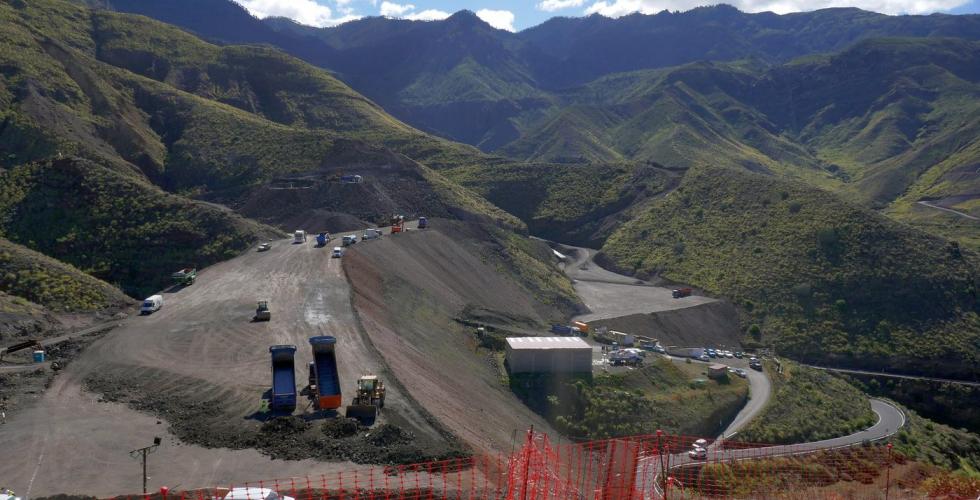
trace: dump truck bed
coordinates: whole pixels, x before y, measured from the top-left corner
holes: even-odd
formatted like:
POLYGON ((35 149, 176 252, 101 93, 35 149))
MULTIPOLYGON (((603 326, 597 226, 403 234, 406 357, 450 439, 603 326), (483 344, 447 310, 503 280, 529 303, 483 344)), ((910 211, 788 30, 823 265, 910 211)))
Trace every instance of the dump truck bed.
POLYGON ((341 404, 341 392, 335 352, 336 338, 329 336, 318 336, 310 338, 310 343, 313 349, 317 391, 317 399, 318 407, 322 410, 339 408, 341 404))
POLYGON ((289 345, 270 346, 270 352, 272 356, 272 391, 269 405, 275 410, 286 410, 291 411, 295 409, 297 396, 294 365, 294 357, 297 346, 289 345))

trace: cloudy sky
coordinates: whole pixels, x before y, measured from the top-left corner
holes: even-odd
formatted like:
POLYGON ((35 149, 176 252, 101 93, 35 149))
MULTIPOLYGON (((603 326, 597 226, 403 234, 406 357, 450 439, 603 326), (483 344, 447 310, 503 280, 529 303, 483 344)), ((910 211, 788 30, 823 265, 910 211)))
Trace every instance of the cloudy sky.
MULTIPOLYGON (((496 28, 514 31, 537 25, 553 16, 581 16, 596 13, 609 17, 618 17, 635 12, 654 13, 664 10, 685 10, 709 3, 702 0, 403 0, 399 1, 379 0, 236 0, 257 17, 282 16, 291 18, 301 23, 316 26, 330 26, 365 16, 382 16, 422 20, 440 20, 459 10, 469 9, 496 28)), ((924 14, 936 12, 969 13, 980 13, 980 0, 726 0, 731 4, 746 12, 770 11, 784 13, 831 7, 850 6, 890 14, 924 14)))

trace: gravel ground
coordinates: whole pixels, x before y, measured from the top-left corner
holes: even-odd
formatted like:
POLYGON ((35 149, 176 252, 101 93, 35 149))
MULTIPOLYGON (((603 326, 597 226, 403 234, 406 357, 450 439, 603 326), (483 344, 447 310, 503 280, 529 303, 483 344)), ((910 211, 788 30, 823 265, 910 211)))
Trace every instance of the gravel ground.
MULTIPOLYGON (((243 443, 236 433, 260 436, 263 417, 263 397, 271 381, 268 347, 274 344, 297 344, 297 383, 306 382, 305 364, 313 358, 306 340, 312 335, 327 334, 337 336, 340 378, 347 405, 357 377, 372 372, 390 381, 385 409, 376 425, 393 424, 414 440, 395 447, 416 446, 413 452, 375 453, 378 461, 436 456, 460 451, 441 427, 431 424, 431 417, 414 403, 391 377, 383 360, 362 332, 351 306, 350 289, 339 262, 322 249, 277 240, 269 252, 252 252, 200 271, 197 284, 164 294, 165 307, 150 316, 132 317, 87 349, 52 381, 49 389, 21 411, 8 415, 8 421, 0 436, 0 448, 18 460, 0 460, 0 475, 14 491, 32 496, 70 492, 103 496, 139 490, 138 469, 127 451, 147 445, 156 436, 167 436, 168 426, 175 432, 153 456, 151 485, 202 487, 260 478, 295 476, 359 468, 355 461, 373 460, 354 446, 331 453, 288 452, 288 457, 348 457, 346 461, 272 460, 268 455, 282 453, 256 439, 255 448, 234 449, 243 443), (250 322, 257 299, 269 299, 273 315, 271 323, 250 322), (197 428, 190 441, 198 440, 207 446, 192 444, 176 437, 197 428), (106 397, 83 390, 85 383, 106 393, 106 397)), ((296 413, 314 422, 323 418, 302 407, 296 413)))

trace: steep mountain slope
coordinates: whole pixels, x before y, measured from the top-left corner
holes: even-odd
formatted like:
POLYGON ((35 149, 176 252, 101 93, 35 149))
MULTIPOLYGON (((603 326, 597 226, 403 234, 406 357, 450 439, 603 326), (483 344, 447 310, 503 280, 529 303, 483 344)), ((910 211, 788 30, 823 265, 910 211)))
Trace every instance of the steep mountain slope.
POLYGON ((607 264, 643 276, 656 275, 691 284, 732 299, 744 312, 743 323, 750 341, 776 345, 780 353, 805 361, 968 377, 974 372, 980 345, 980 303, 977 299, 978 260, 975 253, 962 251, 956 243, 928 235, 837 199, 834 195, 796 183, 730 168, 694 167, 670 196, 652 203, 644 213, 619 228, 604 244, 601 255, 607 264))
MULTIPOLYGON (((0 176, 2 227, 8 237, 117 284, 133 295, 157 289, 171 271, 185 265, 204 266, 246 249, 257 237, 272 235, 270 227, 250 222, 221 207, 169 194, 160 189, 242 207, 279 178, 314 175, 329 183, 353 168, 378 168, 378 185, 410 181, 415 186, 408 196, 393 197, 385 187, 377 195, 395 202, 373 208, 376 220, 385 215, 431 210, 434 215, 475 219, 523 230, 522 223, 425 166, 383 148, 384 144, 433 166, 465 165, 485 158, 476 149, 428 136, 400 122, 323 71, 271 49, 258 47, 215 47, 173 27, 142 17, 89 9, 59 0, 0 5, 0 16, 5 26, 0 53, 0 143, 4 150, 2 165, 8 167, 0 176), (50 204, 51 199, 66 199, 62 205, 50 204), (401 163, 409 168, 386 168, 401 163)), ((328 207, 351 214, 375 205, 372 198, 348 197, 344 205, 328 207)), ((282 204, 283 197, 265 197, 266 205, 251 213, 275 224, 286 220, 263 211, 282 204)), ((323 207, 314 202, 300 208, 314 211, 323 207)), ((314 219, 309 230, 323 229, 314 219)))
POLYGON ((166 0, 166 12, 152 2, 113 0, 108 6, 169 21, 215 41, 270 43, 312 63, 333 70, 352 87, 376 101, 394 115, 415 127, 492 151, 527 134, 526 124, 555 109, 555 91, 615 73, 680 65, 703 60, 728 61, 751 59, 767 64, 780 63, 802 55, 841 50, 862 39, 886 36, 923 37, 956 37, 973 40, 980 39, 980 16, 889 16, 853 9, 829 9, 785 15, 744 13, 726 5, 698 8, 684 13, 636 14, 613 20, 594 15, 587 18, 557 18, 517 34, 494 29, 466 10, 442 21, 424 22, 370 17, 331 28, 312 28, 279 18, 265 20, 262 27, 227 0, 209 0, 203 4, 189 0, 166 0))

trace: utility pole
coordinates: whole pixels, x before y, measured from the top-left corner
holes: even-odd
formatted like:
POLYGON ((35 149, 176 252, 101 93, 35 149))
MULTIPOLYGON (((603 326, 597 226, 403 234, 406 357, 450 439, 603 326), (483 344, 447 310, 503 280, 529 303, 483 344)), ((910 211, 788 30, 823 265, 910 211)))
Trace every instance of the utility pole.
POLYGON ((148 479, 147 472, 147 455, 153 452, 158 448, 162 441, 160 437, 154 437, 153 444, 149 446, 133 450, 129 452, 132 457, 141 460, 142 470, 142 489, 144 497, 147 493, 147 483, 148 479))

